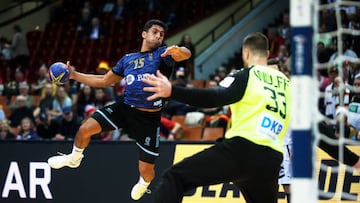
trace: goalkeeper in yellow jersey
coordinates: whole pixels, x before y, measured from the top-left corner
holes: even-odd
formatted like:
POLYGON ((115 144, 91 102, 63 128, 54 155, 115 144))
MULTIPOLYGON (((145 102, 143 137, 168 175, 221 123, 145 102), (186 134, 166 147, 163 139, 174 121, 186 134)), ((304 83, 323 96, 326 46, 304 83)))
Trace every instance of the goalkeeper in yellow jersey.
POLYGON ((242 56, 245 68, 230 74, 221 81, 219 87, 209 89, 185 88, 171 85, 168 79, 158 71, 157 76, 150 76, 144 81, 153 87, 145 87, 144 91, 155 92, 148 100, 171 97, 176 100, 198 107, 213 107, 229 105, 232 113, 232 127, 225 133, 225 139, 217 141, 214 145, 207 149, 183 160, 165 171, 160 180, 155 195, 155 203, 176 203, 181 202, 185 192, 199 186, 212 185, 227 182, 233 182, 241 191, 247 202, 258 203, 276 203, 278 198, 278 179, 280 167, 283 157, 283 138, 288 128, 290 117, 290 80, 281 72, 267 66, 267 59, 269 55, 268 40, 261 32, 248 34, 243 41, 242 56))

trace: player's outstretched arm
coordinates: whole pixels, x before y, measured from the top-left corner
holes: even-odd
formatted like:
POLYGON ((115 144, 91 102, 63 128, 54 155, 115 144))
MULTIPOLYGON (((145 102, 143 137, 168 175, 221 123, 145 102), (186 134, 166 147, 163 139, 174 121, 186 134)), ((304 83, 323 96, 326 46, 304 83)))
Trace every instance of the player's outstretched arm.
POLYGON ((193 106, 206 108, 217 107, 233 103, 241 99, 243 94, 240 90, 239 85, 243 81, 239 79, 227 88, 223 87, 209 88, 188 88, 177 86, 173 86, 166 76, 157 71, 157 76, 148 74, 142 81, 150 85, 152 87, 144 87, 143 90, 147 92, 151 92, 155 93, 147 98, 149 100, 153 100, 157 98, 164 98, 171 97, 176 100, 193 106))
POLYGON ((161 57, 166 57, 167 55, 171 55, 172 58, 177 62, 189 59, 191 56, 191 52, 188 48, 181 46, 183 47, 181 47, 174 45, 169 47, 165 50, 165 52, 161 54, 161 57))
POLYGON ((70 75, 69 73, 69 79, 73 79, 73 75, 75 71, 75 67, 71 65, 70 66, 70 61, 67 61, 66 65, 68 70, 69 70, 70 75))
POLYGON ((123 78, 113 73, 113 71, 109 71, 104 75, 89 74, 83 73, 76 71, 74 67, 70 65, 70 62, 67 62, 67 68, 69 69, 70 73, 70 74, 69 78, 85 84, 94 87, 106 87, 110 85, 120 81, 123 78))
MULTIPOLYGON (((69 71, 70 72, 69 79, 73 79, 76 80, 76 75, 80 73, 81 72, 77 72, 75 68, 75 67, 70 64, 70 61, 67 61, 67 64, 66 64, 69 71)), ((95 77, 99 78, 103 78, 104 76, 105 75, 89 74, 81 73, 87 76, 95 77)))

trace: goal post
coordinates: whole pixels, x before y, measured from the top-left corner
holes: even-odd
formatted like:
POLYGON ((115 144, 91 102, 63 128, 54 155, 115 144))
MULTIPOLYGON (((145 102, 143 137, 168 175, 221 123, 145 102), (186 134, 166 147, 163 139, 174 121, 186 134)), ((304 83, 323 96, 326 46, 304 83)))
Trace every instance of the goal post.
POLYGON ((316 182, 314 176, 314 164, 313 160, 315 156, 315 147, 313 147, 312 130, 314 123, 312 112, 316 106, 316 99, 314 95, 314 90, 317 86, 313 79, 313 65, 312 61, 313 45, 313 40, 312 36, 313 32, 312 26, 313 12, 312 7, 314 0, 290 0, 290 7, 291 42, 291 69, 292 75, 291 79, 292 83, 292 89, 291 124, 293 144, 293 176, 291 184, 291 203, 317 203, 317 191, 316 182))

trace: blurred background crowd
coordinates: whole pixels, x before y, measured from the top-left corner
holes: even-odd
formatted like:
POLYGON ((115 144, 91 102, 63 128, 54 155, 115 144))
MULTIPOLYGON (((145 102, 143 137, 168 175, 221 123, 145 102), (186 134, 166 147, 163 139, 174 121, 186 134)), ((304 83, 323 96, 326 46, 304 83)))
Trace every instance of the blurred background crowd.
MULTIPOLYGON (((94 88, 71 80, 62 86, 57 86, 48 81, 48 66, 57 61, 65 62, 70 59, 72 64, 80 71, 104 74, 112 68, 123 54, 138 51, 140 39, 143 24, 149 19, 156 18, 165 22, 169 29, 167 35, 171 35, 214 13, 219 9, 229 5, 236 0, 201 0, 197 1, 183 0, 82 0, 76 1, 64 0, 52 13, 51 19, 44 30, 34 30, 23 32, 19 25, 13 25, 14 36, 10 39, 0 35, 0 95, 0 139, 25 140, 66 140, 73 139, 80 124, 98 108, 116 101, 121 98, 125 85, 124 81, 107 88, 94 88)), ((330 33, 338 29, 336 11, 327 7, 319 12, 318 30, 320 34, 315 40, 317 44, 317 57, 319 64, 323 64, 327 67, 319 65, 318 72, 319 90, 325 95, 319 101, 319 110, 331 120, 330 124, 336 129, 337 108, 340 104, 339 96, 344 96, 344 103, 346 107, 360 103, 360 96, 351 87, 360 86, 359 65, 355 62, 360 52, 360 37, 345 34, 341 37, 344 55, 350 57, 344 62, 338 65, 336 58, 338 54, 338 38, 330 33), (343 95, 336 91, 341 82, 350 86, 343 95)), ((169 99, 164 107, 161 129, 162 140, 215 139, 222 136, 230 125, 231 112, 227 105, 209 109, 197 108, 169 99), (216 128, 215 137, 206 138, 209 128, 216 128), (191 120, 189 112, 198 112, 197 116, 191 120), (196 134, 196 138, 190 138, 190 134, 196 134)), ((203 88, 216 87, 227 74, 242 69, 241 46, 232 58, 227 59, 205 80, 196 79, 194 72, 195 66, 194 62, 197 52, 191 35, 185 33, 178 41, 178 45, 187 46, 192 52, 193 56, 189 60, 176 64, 171 71, 171 79, 174 84, 188 87, 203 88)), ((291 33, 289 12, 274 13, 277 20, 260 30, 268 36, 270 52, 269 63, 275 66, 289 77, 291 76, 291 33)), ((360 8, 355 6, 342 6, 340 14, 341 27, 358 31, 360 27, 360 8)), ((94 137, 93 139, 105 141, 114 140, 129 140, 125 128, 118 131, 108 132, 94 137)), ((358 139, 359 126, 349 124, 348 137, 358 139)))

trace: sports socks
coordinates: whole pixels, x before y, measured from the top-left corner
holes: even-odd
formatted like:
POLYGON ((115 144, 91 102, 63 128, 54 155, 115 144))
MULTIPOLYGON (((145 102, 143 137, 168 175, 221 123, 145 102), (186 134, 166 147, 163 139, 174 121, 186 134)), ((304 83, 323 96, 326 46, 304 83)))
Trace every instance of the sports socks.
POLYGON ((77 160, 81 158, 82 158, 84 149, 79 148, 74 145, 72 151, 71 155, 72 155, 73 160, 77 160))
POLYGON ((147 182, 142 178, 144 177, 140 176, 139 179, 138 183, 142 185, 147 187, 147 185, 148 187, 151 182, 147 182))

